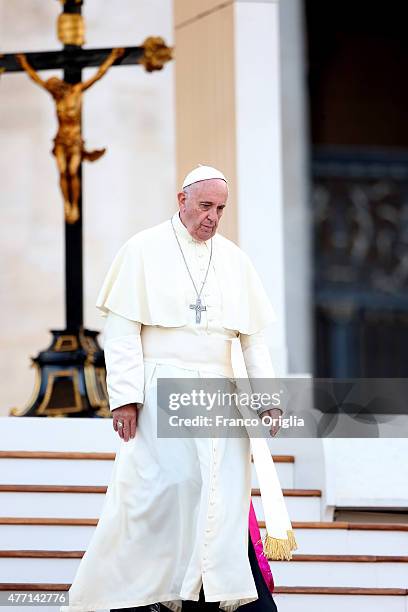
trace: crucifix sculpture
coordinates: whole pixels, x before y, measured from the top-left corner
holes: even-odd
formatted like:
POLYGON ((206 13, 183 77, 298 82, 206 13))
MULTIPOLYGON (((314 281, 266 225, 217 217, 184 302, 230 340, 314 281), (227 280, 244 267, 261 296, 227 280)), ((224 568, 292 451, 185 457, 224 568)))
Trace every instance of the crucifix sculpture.
POLYGON ((32 397, 22 410, 12 409, 9 414, 16 416, 110 416, 106 389, 103 353, 97 341, 98 332, 83 328, 83 263, 82 240, 82 160, 94 161, 103 155, 106 149, 87 151, 82 136, 82 119, 81 114, 83 93, 105 74, 111 66, 141 64, 149 72, 162 69, 165 63, 171 59, 172 51, 160 37, 148 37, 141 46, 115 49, 83 49, 84 39, 84 23, 82 13, 83 0, 62 0, 63 10, 58 19, 58 38, 65 45, 61 51, 8 54, 0 55, 0 74, 25 71, 36 83, 48 91, 55 99, 58 122, 58 130, 52 152, 57 162, 64 203, 65 219, 65 288, 66 328, 62 330, 51 330, 53 338, 49 347, 31 361, 36 370, 36 383, 32 397), (61 68, 64 72, 63 79, 55 77, 45 80, 40 77, 39 71, 61 68), (89 67, 98 67, 95 75, 86 81, 82 82, 82 70, 89 67))
POLYGON ((75 223, 79 218, 80 180, 78 174, 80 164, 84 160, 93 162, 98 159, 105 153, 105 149, 86 151, 81 128, 81 116, 83 92, 90 88, 95 82, 102 78, 117 59, 123 56, 125 51, 123 48, 113 49, 94 76, 86 81, 73 84, 68 83, 58 77, 52 77, 44 81, 29 63, 24 54, 16 54, 17 60, 33 81, 50 93, 55 100, 58 123, 58 131, 54 141, 52 152, 56 158, 60 177, 60 185, 64 203, 65 221, 70 224, 75 223))

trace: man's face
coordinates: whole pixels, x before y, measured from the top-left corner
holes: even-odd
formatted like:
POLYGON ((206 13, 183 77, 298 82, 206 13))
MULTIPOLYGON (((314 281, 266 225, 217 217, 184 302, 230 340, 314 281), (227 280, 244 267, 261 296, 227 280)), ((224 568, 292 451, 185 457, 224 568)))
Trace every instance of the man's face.
POLYGON ((213 237, 217 230, 218 224, 226 204, 228 196, 228 189, 225 181, 221 179, 210 179, 208 180, 200 181, 189 186, 183 191, 178 194, 179 207, 180 211, 180 218, 193 238, 200 241, 207 240, 213 237))

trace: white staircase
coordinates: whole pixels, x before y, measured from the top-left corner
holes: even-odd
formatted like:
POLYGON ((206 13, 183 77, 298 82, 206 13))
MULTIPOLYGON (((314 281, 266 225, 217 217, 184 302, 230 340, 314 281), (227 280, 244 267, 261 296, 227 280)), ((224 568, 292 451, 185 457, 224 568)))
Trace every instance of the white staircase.
MULTIPOLYGON (((0 418, 0 590, 23 590, 68 589, 97 523, 111 471, 118 440, 110 422, 105 420, 77 419, 0 418)), ((303 474, 294 455, 274 455, 278 473, 293 523, 299 548, 291 562, 271 562, 276 588, 274 597, 280 612, 292 612, 305 609, 316 612, 365 611, 408 612, 408 523, 382 523, 322 522, 324 493, 318 489, 301 488, 297 474, 303 474)), ((255 472, 253 468, 253 501, 262 533, 264 529, 263 515, 255 472)), ((17 610, 19 606, 5 606, 4 610, 17 610)), ((60 608, 46 607, 51 612, 60 608)))

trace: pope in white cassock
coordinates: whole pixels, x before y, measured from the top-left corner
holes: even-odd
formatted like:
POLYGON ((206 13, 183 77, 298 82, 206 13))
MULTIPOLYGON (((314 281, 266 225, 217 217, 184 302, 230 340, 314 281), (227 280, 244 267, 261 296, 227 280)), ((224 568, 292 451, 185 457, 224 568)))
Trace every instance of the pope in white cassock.
MULTIPOLYGON (((121 438, 99 523, 79 566, 69 593, 69 605, 60 608, 62 612, 76 612, 148 606, 155 603, 177 612, 195 603, 230 612, 242 606, 245 612, 259 597, 248 556, 248 519, 251 491, 251 446, 260 486, 267 530, 264 549, 271 558, 288 559, 296 545, 269 449, 265 439, 251 440, 247 437, 193 438, 157 438, 157 379, 162 378, 234 377, 231 361, 231 341, 239 337, 249 377, 273 378, 274 372, 262 330, 276 318, 259 278, 248 257, 238 246, 216 232, 228 198, 227 181, 221 172, 208 166, 200 166, 188 174, 178 195, 179 209, 169 220, 132 236, 117 253, 98 296, 97 305, 105 317, 104 346, 107 374, 107 384, 114 429, 121 438)), ((272 607, 257 607, 258 612, 276 610, 271 596, 272 607)), ((277 417, 282 411, 274 409, 270 414, 277 417)))

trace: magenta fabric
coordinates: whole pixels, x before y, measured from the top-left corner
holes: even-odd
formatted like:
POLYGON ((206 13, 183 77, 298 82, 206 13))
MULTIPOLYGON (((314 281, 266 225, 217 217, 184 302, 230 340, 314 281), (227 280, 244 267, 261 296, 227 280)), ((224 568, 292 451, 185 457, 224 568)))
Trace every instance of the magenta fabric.
POLYGON ((274 582, 273 577, 268 560, 263 551, 263 545, 261 540, 261 536, 255 511, 251 500, 250 504, 249 519, 249 529, 251 538, 256 554, 258 563, 265 581, 270 592, 273 593, 274 589, 274 582))

